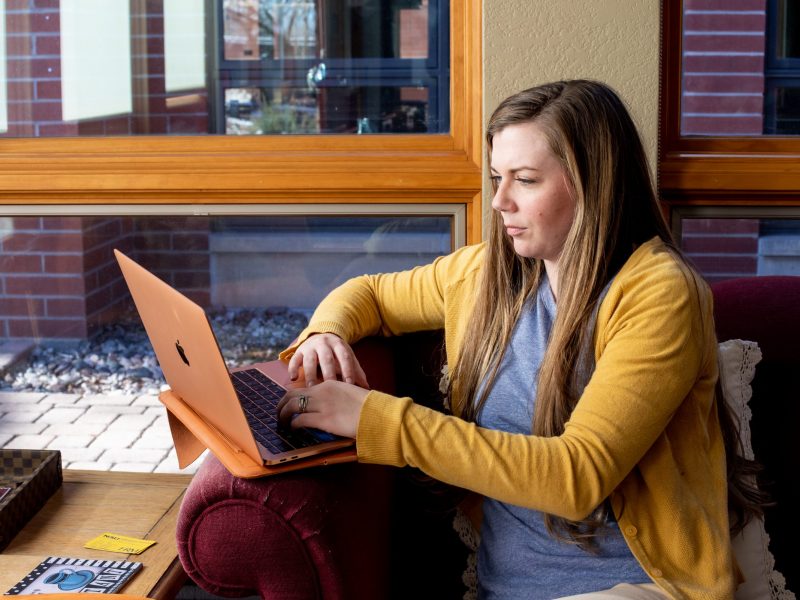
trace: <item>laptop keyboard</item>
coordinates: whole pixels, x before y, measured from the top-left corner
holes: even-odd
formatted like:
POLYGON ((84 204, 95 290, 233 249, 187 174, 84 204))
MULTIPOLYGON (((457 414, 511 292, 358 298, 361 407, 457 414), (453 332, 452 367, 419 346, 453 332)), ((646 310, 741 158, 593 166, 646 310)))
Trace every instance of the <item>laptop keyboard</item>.
POLYGON ((287 391, 257 369, 246 369, 231 373, 232 382, 254 436, 259 443, 273 453, 277 454, 334 440, 336 436, 317 430, 280 428, 277 419, 277 404, 287 391))

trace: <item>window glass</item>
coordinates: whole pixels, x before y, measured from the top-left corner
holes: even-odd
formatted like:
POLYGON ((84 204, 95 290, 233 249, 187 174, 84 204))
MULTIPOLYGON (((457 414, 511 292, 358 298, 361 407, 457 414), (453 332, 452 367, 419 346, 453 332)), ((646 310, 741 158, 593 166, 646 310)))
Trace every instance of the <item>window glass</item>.
POLYGON ((6 26, 0 46, 7 45, 7 75, 0 74, 6 96, 0 95, 0 135, 15 137, 224 134, 233 135, 304 133, 322 134, 449 133, 449 0, 77 0, 64 0, 52 3, 0 3, 6 26))
MULTIPOLYGON (((0 134, 7 131, 8 124, 7 105, 6 64, 7 60, 6 51, 5 19, 0 17, 0 134)), ((0 15, 5 14, 5 0, 0 0, 0 15)))
POLYGON ((683 4, 683 38, 681 116, 681 134, 685 136, 733 136, 796 135, 800 132, 800 13, 794 0, 742 0, 731 4, 705 0, 685 0, 683 4))
POLYGON ((704 276, 711 282, 740 277, 763 275, 800 275, 800 217, 776 219, 764 218, 703 218, 685 217, 680 220, 680 240, 682 248, 704 276))
POLYGON ((73 393, 101 393, 105 392, 156 393, 163 380, 112 251, 116 247, 205 308, 230 366, 272 359, 301 331, 315 305, 334 287, 355 275, 402 270, 426 263, 453 250, 453 216, 251 216, 193 216, 136 217, 132 216, 39 216, 0 217, 0 347, 17 352, 35 347, 30 355, 0 377, 0 389, 73 393))
MULTIPOLYGON (((132 91, 130 13, 128 2, 100 0, 60 0, 58 16, 61 25, 58 40, 60 47, 61 118, 65 121, 79 121, 131 113, 133 108, 132 91)), ((51 42, 56 42, 53 36, 43 37, 51 42)), ((52 21, 57 17, 54 13, 48 21, 52 21)))

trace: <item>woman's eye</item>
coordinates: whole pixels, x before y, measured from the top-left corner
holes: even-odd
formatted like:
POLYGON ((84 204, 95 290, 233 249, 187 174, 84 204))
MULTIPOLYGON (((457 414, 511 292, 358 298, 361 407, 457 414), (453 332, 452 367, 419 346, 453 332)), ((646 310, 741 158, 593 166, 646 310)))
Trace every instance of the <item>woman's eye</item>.
POLYGON ((493 184, 498 185, 499 185, 501 181, 501 177, 496 175, 492 176, 490 176, 490 180, 493 184))
POLYGON ((525 185, 529 185, 535 183, 535 180, 526 178, 518 177, 516 179, 520 184, 525 185))

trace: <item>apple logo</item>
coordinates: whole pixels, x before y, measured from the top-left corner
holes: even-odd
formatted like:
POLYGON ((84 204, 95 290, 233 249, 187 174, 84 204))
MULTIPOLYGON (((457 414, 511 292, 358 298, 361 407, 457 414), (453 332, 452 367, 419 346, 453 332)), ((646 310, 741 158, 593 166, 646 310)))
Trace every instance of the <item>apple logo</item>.
POLYGON ((179 340, 176 340, 175 346, 179 355, 184 363, 188 366, 190 366, 190 364, 183 348, 180 344, 179 340))

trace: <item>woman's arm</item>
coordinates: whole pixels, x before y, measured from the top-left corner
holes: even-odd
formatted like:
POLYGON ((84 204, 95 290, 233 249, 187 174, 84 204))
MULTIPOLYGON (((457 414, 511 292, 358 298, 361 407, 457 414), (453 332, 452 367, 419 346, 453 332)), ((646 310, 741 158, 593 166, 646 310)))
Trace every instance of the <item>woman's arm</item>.
POLYGON ((307 375, 307 385, 315 384, 318 365, 325 381, 338 377, 366 387, 366 380, 349 345, 365 337, 378 334, 386 336, 418 331, 441 329, 444 325, 448 286, 479 268, 483 254, 483 245, 463 248, 447 256, 437 258, 433 263, 406 271, 388 274, 366 275, 354 278, 333 290, 318 306, 308 325, 288 349, 281 352, 280 359, 289 360, 290 376, 297 377, 300 365, 307 375), (321 337, 315 334, 330 334, 321 337))
MULTIPOLYGON (((507 502, 578 520, 597 508, 635 467, 679 413, 681 426, 680 438, 670 441, 702 462, 706 449, 702 445, 713 442, 713 393, 715 377, 713 318, 707 290, 695 288, 671 260, 656 260, 656 264, 617 277, 597 316, 597 366, 562 435, 548 438, 486 429, 414 404, 410 398, 401 399, 374 391, 367 392, 341 382, 326 382, 331 389, 291 390, 281 408, 284 422, 299 409, 300 396, 307 395, 309 413, 297 416, 294 425, 316 427, 345 435, 356 435, 360 461, 419 468, 436 479, 507 502)), ((706 472, 710 465, 698 465, 697 472, 706 472)))
MULTIPOLYGON (((593 376, 561 436, 548 438, 484 429, 454 417, 445 416, 415 404, 409 399, 399 399, 372 391, 365 398, 356 431, 360 461, 418 467, 435 478, 507 502, 574 519, 584 518, 620 484, 663 432, 682 403, 692 404, 689 409, 703 415, 712 411, 713 372, 708 363, 708 344, 713 342, 705 330, 703 318, 711 325, 710 306, 698 306, 696 291, 688 289, 686 281, 679 275, 666 282, 641 284, 608 300, 616 304, 612 317, 605 322, 601 354, 593 376)), ((698 436, 696 452, 702 452, 703 439, 698 436)))

